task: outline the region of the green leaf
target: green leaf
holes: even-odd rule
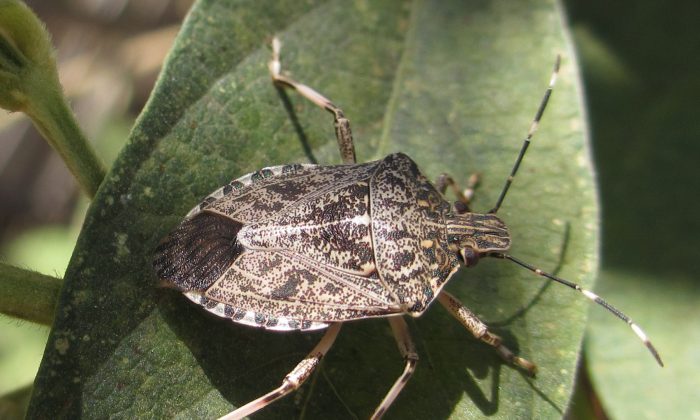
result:
[[[617,2],[603,9],[590,2],[569,2],[576,27],[575,35],[584,73],[601,188],[604,266],[596,291],[625,312],[644,328],[665,362],[665,368],[659,368],[641,344],[625,337],[627,327],[606,322],[605,314],[593,313],[586,341],[586,358],[591,381],[606,413],[614,419],[700,418],[696,395],[700,382],[697,320],[700,314],[697,303],[700,295],[697,278],[700,267],[697,251],[700,247],[700,195],[700,179],[697,175],[697,158],[700,154],[700,122],[695,111],[700,83],[700,58],[690,53],[689,45],[697,45],[700,33],[691,23],[695,15],[684,8],[673,9],[651,2],[638,7],[621,22],[617,16],[630,10],[631,3]],[[678,70],[669,78],[670,68]],[[688,42],[676,43],[680,36]]]
[[[605,314],[592,313],[590,327],[586,339],[587,358],[592,383],[608,414],[615,419],[693,418],[698,415],[697,405],[693,402],[700,386],[700,377],[692,372],[696,370],[700,333],[696,322],[700,317],[697,281],[683,276],[667,276],[661,281],[656,277],[616,270],[607,270],[602,273],[598,291],[603,295],[617,302],[629,314],[633,314],[635,322],[643,326],[664,359],[665,367],[659,369],[639,342],[626,339],[627,329],[624,325],[611,325]]]
[[[37,381],[29,416],[215,417],[278,386],[285,374],[311,349],[321,334],[270,333],[214,318],[176,292],[157,288],[150,261],[156,244],[204,196],[223,183],[264,166],[308,161],[307,152],[268,74],[269,40],[274,33],[282,38],[282,64],[297,79],[321,91],[344,109],[353,125],[360,160],[376,159],[396,150],[409,153],[432,179],[445,170],[464,183],[471,172],[479,171],[484,179],[473,207],[485,212],[493,205],[536,110],[557,52],[564,55],[562,75],[538,136],[500,213],[512,228],[514,255],[590,286],[597,266],[596,202],[576,89],[577,73],[564,36],[560,15],[553,2],[535,0],[526,2],[425,1],[227,2],[200,1],[189,15],[147,107],[91,207],[68,272],[58,314]],[[492,260],[457,275],[447,287],[493,327],[517,353],[540,364],[540,375],[532,380],[502,362],[491,348],[474,340],[442,307],[409,323],[421,357],[416,374],[388,414],[390,418],[560,417],[567,407],[588,303],[569,290],[546,286],[544,280],[506,262]],[[260,413],[259,417],[367,418],[404,367],[386,321],[348,322],[321,368],[300,391]],[[330,116],[290,91],[289,96],[314,158],[325,164],[340,162]]]

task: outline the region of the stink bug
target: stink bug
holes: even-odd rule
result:
[[[626,316],[589,290],[545,272],[507,254],[511,240],[506,224],[496,216],[546,108],[559,68],[559,58],[524,143],[494,208],[485,214],[470,212],[469,203],[476,180],[472,178],[469,188],[463,193],[449,176],[443,175],[433,186],[408,156],[398,153],[373,162],[357,164],[350,126],[342,111],[318,92],[281,74],[278,39],[274,39],[270,70],[276,86],[291,88],[320,107],[332,112],[343,165],[333,166],[298,164],[265,168],[232,181],[205,198],[157,248],[153,264],[160,279],[212,313],[246,325],[278,331],[327,329],[319,343],[284,379],[280,387],[228,414],[225,418],[243,418],[298,388],[309,376],[332,345],[344,321],[375,317],[387,317],[406,367],[377,408],[372,418],[381,418],[414,372],[419,357],[402,315],[421,316],[436,299],[478,339],[490,345],[507,361],[533,375],[537,367],[506,348],[479,318],[442,288],[461,266],[473,266],[483,257],[505,258],[541,276],[573,288],[629,324],[662,366],[660,357],[642,330]],[[449,186],[459,199],[451,206],[443,196]]]

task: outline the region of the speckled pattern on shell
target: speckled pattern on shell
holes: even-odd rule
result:
[[[418,316],[424,311],[447,279],[460,266],[456,253],[449,251],[444,220],[446,215],[450,212],[450,206],[420,171],[410,158],[402,154],[393,154],[380,161],[371,181],[370,196],[372,211],[372,229],[374,248],[380,276],[386,285],[411,315]],[[431,242],[431,246],[425,246],[426,242]]]
[[[406,155],[393,153],[382,160],[363,164],[331,166],[289,165],[266,168],[237,179],[214,192],[193,209],[178,229],[160,244],[154,264],[159,277],[184,292],[191,299],[211,312],[244,324],[276,330],[313,329],[327,327],[328,323],[404,313],[417,317],[424,311],[459,265],[457,254],[449,250],[445,219],[451,215],[449,205]],[[234,258],[212,258],[197,248],[209,238],[218,244],[218,253],[227,246]],[[191,277],[200,272],[222,274],[206,281]],[[190,278],[178,277],[177,268],[187,266]],[[198,261],[183,263],[191,254],[199,257]],[[213,228],[226,221],[230,220],[231,227]],[[219,215],[210,222],[211,217],[197,221],[207,215]],[[199,232],[202,225],[209,227],[206,232]],[[186,241],[190,237],[196,239],[192,244]]]

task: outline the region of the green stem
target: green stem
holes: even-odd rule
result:
[[[79,127],[63,93],[58,76],[57,68],[49,35],[42,23],[23,2],[16,0],[0,0],[0,107],[13,111],[25,112],[31,118],[41,134],[60,155],[82,188],[90,197],[94,196],[105,175],[105,169]]]
[[[83,134],[63,94],[52,89],[48,90],[44,89],[40,100],[33,101],[32,105],[24,111],[30,116],[38,130],[48,142],[59,154],[84,191],[92,198],[105,176],[105,167]]]
[[[53,321],[55,308],[60,290],[63,283],[62,279],[15,267],[4,263],[0,263],[0,313],[33,322],[50,326]]]
[[[0,397],[0,411],[5,419],[25,419],[27,410],[33,389],[33,384],[31,383],[1,396]]]

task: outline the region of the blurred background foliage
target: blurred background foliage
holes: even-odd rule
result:
[[[644,325],[664,357],[668,367],[659,370],[626,331],[607,315],[594,309],[577,391],[568,416],[574,418],[700,418],[700,411],[692,395],[700,386],[698,338],[698,283],[700,239],[700,178],[696,172],[700,158],[700,123],[698,101],[700,97],[700,37],[700,2],[565,0],[563,10],[568,16],[582,71],[602,207],[603,267],[597,290]],[[82,126],[106,163],[115,158],[149,94],[162,63],[191,2],[187,0],[153,0],[146,2],[123,0],[62,0],[27,2],[47,25],[57,49],[61,81]],[[0,261],[61,277],[73,249],[87,203],[65,166],[21,114],[0,114]],[[0,316],[0,418],[21,418],[46,341],[49,328]]]
[[[644,326],[665,359],[666,366],[663,370],[644,360],[646,356],[622,335],[625,331],[612,324],[605,314],[592,310],[584,351],[590,382],[580,383],[579,390],[595,390],[598,397],[592,404],[599,418],[700,418],[700,408],[696,396],[700,383],[697,365],[700,360],[699,298],[700,248],[700,178],[697,173],[700,156],[700,28],[697,24],[700,2],[566,0],[566,5],[583,75],[595,162],[598,172],[602,230],[602,268],[596,290]],[[572,407],[574,413],[586,399],[593,400],[589,391],[587,397],[579,393]]]

